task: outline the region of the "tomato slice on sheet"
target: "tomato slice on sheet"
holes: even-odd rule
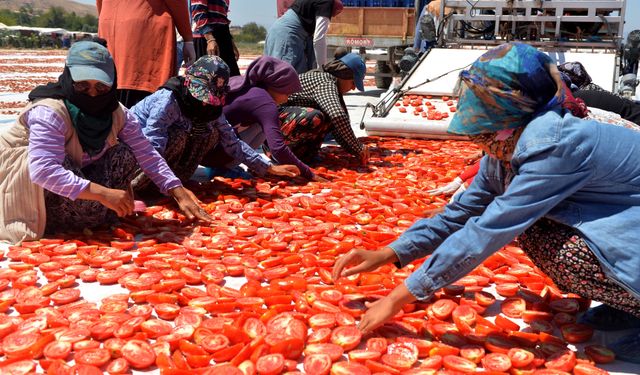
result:
[[[317,353],[319,354],[312,354],[304,357],[303,367],[306,373],[313,374],[324,375],[328,374],[331,369],[332,363],[331,357],[327,354]]]
[[[263,356],[258,359],[256,363],[256,367],[258,374],[263,375],[275,375],[279,374],[283,371],[285,364],[285,360],[282,354],[276,353],[278,354],[270,354]]]

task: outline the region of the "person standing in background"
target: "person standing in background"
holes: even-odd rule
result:
[[[195,44],[196,59],[206,55],[216,55],[222,58],[229,68],[231,76],[238,76],[240,73],[237,62],[240,55],[230,32],[228,15],[230,0],[193,0],[190,6],[190,10],[193,21],[193,33],[198,36],[194,38]]]
[[[285,12],[283,16],[277,19],[268,32],[265,43],[264,55],[278,58],[291,64],[299,74],[305,73],[317,66],[321,66],[327,63],[327,52],[326,35],[332,18],[339,14],[343,9],[342,0],[295,0],[289,9]],[[284,2],[278,5],[284,7]]]
[[[128,108],[154,92],[176,72],[176,27],[184,41],[184,62],[188,64],[195,62],[195,54],[187,4],[183,1],[167,2],[160,0],[96,0],[99,20],[98,35],[107,41],[107,47],[114,59],[118,76],[118,100]]]

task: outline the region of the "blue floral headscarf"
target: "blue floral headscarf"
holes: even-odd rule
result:
[[[549,56],[528,45],[520,43],[507,43],[488,51],[472,64],[471,69],[460,72],[460,80],[458,84],[459,102],[457,110],[448,129],[449,134],[474,135],[524,127],[537,114],[562,104],[562,95],[555,96],[559,91],[558,85],[548,67],[554,63]]]

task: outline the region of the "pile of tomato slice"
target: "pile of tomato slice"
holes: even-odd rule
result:
[[[449,113],[456,112],[457,104],[456,100],[447,96],[443,96],[439,98],[435,98],[430,95],[412,95],[405,95],[395,103],[395,105],[400,113],[411,113],[415,116],[420,116],[429,120],[443,120],[449,118]],[[438,108],[447,108],[447,110],[438,110]]]
[[[588,341],[594,331],[576,322],[576,315],[590,304],[576,295],[563,295],[516,246],[507,246],[453,285],[437,292],[431,300],[410,304],[374,334],[363,337],[356,326],[368,303],[384,297],[419,265],[418,261],[401,270],[392,265],[339,280],[331,280],[331,269],[337,257],[354,248],[377,249],[391,242],[417,219],[433,214],[446,203],[445,197],[430,197],[425,191],[449,182],[469,163],[478,150],[468,142],[385,139],[366,139],[372,152],[371,165],[362,167],[335,147],[323,149],[324,166],[316,170],[330,182],[313,182],[223,179],[195,188],[216,223],[206,226],[187,221],[169,201],[148,207],[146,213],[124,219],[119,226],[95,232],[71,233],[14,246],[7,251],[8,267],[0,270],[0,374],[26,374],[44,371],[48,374],[122,374],[134,371],[158,371],[162,374],[344,374],[457,374],[482,370],[486,373],[537,374],[603,374],[594,364],[611,362],[615,357],[607,348],[593,344],[580,353],[570,350],[568,344]],[[80,282],[85,290],[121,290],[98,300],[78,288]],[[493,305],[502,311],[493,319],[482,315]],[[238,289],[229,286],[241,279]]]

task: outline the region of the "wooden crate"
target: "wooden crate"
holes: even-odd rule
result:
[[[382,38],[398,38],[404,40],[412,38],[415,30],[416,18],[415,9],[411,8],[366,8],[344,8],[343,12],[332,19],[328,33],[329,36],[351,37]]]

